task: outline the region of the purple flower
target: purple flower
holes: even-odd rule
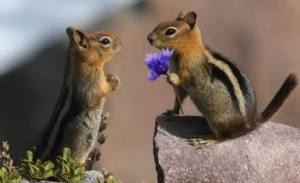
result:
[[[148,80],[153,81],[157,79],[160,75],[165,74],[166,74],[170,66],[169,60],[172,55],[173,55],[174,51],[175,50],[167,49],[162,49],[161,53],[160,54],[156,53],[153,53],[147,54],[146,58],[144,61],[145,65],[147,66],[149,70],[148,75]]]

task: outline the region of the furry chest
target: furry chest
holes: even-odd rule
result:
[[[182,69],[178,72],[179,77],[182,81],[184,83],[187,85],[195,87],[195,78],[190,71],[186,68]]]
[[[101,84],[98,79],[94,79],[89,77],[77,77],[79,78],[74,78],[73,85],[73,89],[74,95],[72,96],[76,96],[77,100],[81,101],[82,104],[86,103],[86,104],[90,106],[93,105],[97,105],[103,97],[101,90]]]

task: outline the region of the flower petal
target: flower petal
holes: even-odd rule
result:
[[[153,70],[150,70],[148,73],[148,79],[149,81],[153,81],[157,79],[160,75]]]
[[[147,53],[146,60],[145,58],[144,62],[147,66],[148,63],[155,62],[157,59],[158,61],[160,57],[159,54],[155,53],[149,53],[148,55]]]
[[[161,57],[168,58],[168,59],[173,55],[174,51],[174,50],[166,48],[167,49],[162,49],[161,56]]]
[[[152,81],[156,80],[161,74],[166,74],[170,66],[169,60],[172,55],[173,55],[174,51],[170,49],[162,49],[162,51],[160,54],[156,53],[148,53],[144,61],[145,65],[147,66],[149,70],[148,77],[149,80]]]

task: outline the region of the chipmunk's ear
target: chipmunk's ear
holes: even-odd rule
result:
[[[76,44],[77,45],[78,45],[85,48],[87,47],[86,42],[86,38],[84,33],[83,32],[72,27],[68,27],[66,30],[68,36],[71,42]]]
[[[190,27],[192,29],[193,29],[196,23],[197,15],[196,13],[192,11],[193,12],[187,12],[181,11],[183,12],[180,12],[176,19],[177,20],[182,20],[186,22]]]

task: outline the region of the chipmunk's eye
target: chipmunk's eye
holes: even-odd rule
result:
[[[165,35],[168,36],[174,36],[176,34],[177,30],[177,28],[173,27],[168,27],[165,31]]]
[[[103,37],[99,40],[99,41],[101,45],[105,47],[109,47],[111,43],[111,41],[109,37],[105,36]]]

